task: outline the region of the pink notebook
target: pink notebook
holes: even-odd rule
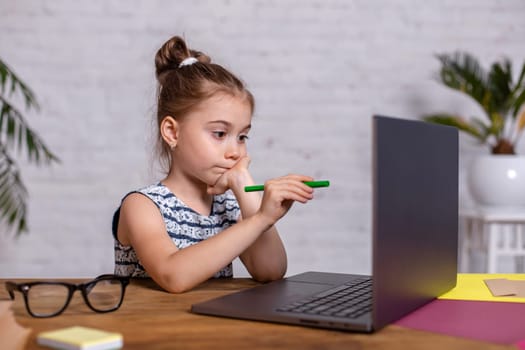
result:
[[[496,302],[455,300],[435,300],[397,321],[397,325],[415,329],[490,342],[510,345],[514,344],[521,347],[525,338],[525,303]]]

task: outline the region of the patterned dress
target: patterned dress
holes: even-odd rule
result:
[[[151,200],[160,209],[166,228],[166,233],[178,248],[182,249],[197,243],[215,235],[236,223],[240,214],[240,209],[237,201],[233,194],[229,191],[223,194],[214,196],[211,213],[207,216],[202,215],[190,208],[179,199],[163,184],[159,183],[128,193],[141,193]],[[149,277],[147,273],[137,257],[135,250],[130,246],[124,246],[117,240],[117,233],[120,210],[120,206],[114,214],[112,228],[114,237],[115,271],[116,275],[135,277]],[[216,278],[233,276],[232,264],[230,263],[215,274]]]

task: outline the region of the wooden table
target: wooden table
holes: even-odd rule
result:
[[[393,325],[373,334],[361,334],[302,327],[197,315],[190,312],[190,306],[194,303],[257,285],[257,283],[249,279],[225,279],[209,281],[186,294],[170,294],[161,290],[150,280],[134,280],[127,289],[125,299],[120,309],[111,313],[101,314],[91,311],[84,303],[78,290],[68,308],[63,314],[56,317],[44,319],[31,318],[25,309],[22,294],[17,292],[13,306],[14,315],[18,323],[33,330],[26,349],[44,349],[36,344],[36,333],[76,325],[91,327],[123,333],[124,339],[124,349],[252,349],[441,349],[515,349],[511,346],[504,346],[408,329]],[[4,287],[5,280],[0,280],[0,300],[10,299]],[[82,280],[66,280],[75,283]],[[26,280],[14,280],[20,282]]]

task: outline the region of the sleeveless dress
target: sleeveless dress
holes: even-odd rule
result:
[[[180,250],[213,236],[217,234],[236,223],[240,214],[240,210],[237,200],[231,191],[214,197],[210,215],[206,216],[200,214],[190,208],[179,199],[162,183],[159,183],[128,193],[122,200],[132,193],[139,193],[144,195],[156,205],[161,213],[166,227],[166,233]],[[130,246],[124,246],[117,240],[117,233],[120,210],[119,206],[114,215],[112,229],[114,238],[115,270],[115,275],[134,277],[149,277],[139,260],[134,249]],[[233,277],[232,263],[230,263],[214,275],[215,278],[228,277]]]

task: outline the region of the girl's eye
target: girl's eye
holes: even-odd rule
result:
[[[213,135],[216,137],[220,139],[224,137],[226,134],[226,132],[222,131],[215,131],[211,133],[215,134]]]
[[[249,139],[248,135],[240,135],[238,138],[240,142],[245,142]]]

